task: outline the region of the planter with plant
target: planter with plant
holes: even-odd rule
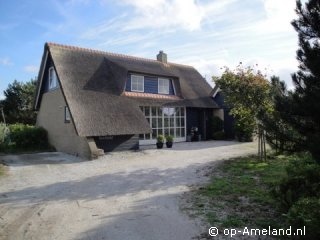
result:
[[[167,135],[166,138],[166,144],[167,148],[172,148],[173,142],[173,136],[169,135]]]
[[[157,137],[157,141],[156,145],[158,149],[159,149],[163,148],[164,140],[164,136],[162,135],[158,135]]]

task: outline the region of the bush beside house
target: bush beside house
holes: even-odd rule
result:
[[[12,124],[7,127],[2,124],[0,128],[0,151],[5,152],[27,151],[48,150],[53,150],[49,143],[47,131],[43,128],[29,125],[22,124]]]

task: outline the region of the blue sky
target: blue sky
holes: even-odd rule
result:
[[[45,42],[53,42],[90,48],[154,59],[159,50],[165,51],[168,55],[168,61],[192,65],[209,81],[212,75],[221,75],[221,67],[226,66],[233,68],[241,61],[246,65],[253,65],[258,64],[258,68],[265,71],[270,75],[279,75],[290,87],[291,83],[290,74],[297,69],[297,62],[295,58],[295,53],[298,47],[297,35],[290,23],[296,16],[294,11],[295,5],[295,0],[99,0],[95,1],[85,0],[68,0],[64,1],[54,0],[39,1],[35,0],[14,0],[8,1],[2,0],[0,4],[0,99],[7,85],[15,79],[19,81],[27,81],[37,76]]]

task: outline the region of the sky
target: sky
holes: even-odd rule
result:
[[[246,66],[254,66],[269,75],[277,75],[291,87],[291,74],[297,70],[296,50],[298,49],[298,37],[290,23],[296,16],[294,11],[295,5],[295,0],[95,0],[67,0],[63,1],[55,0],[0,0],[0,98],[3,98],[3,92],[15,79],[24,82],[36,77],[39,70],[45,42],[53,42],[154,59],[157,53],[161,50],[168,54],[168,61],[183,64],[192,65],[212,84],[211,77],[221,75],[223,66],[233,69],[241,62]]]

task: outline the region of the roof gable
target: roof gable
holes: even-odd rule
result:
[[[41,86],[43,82],[43,72],[47,63],[48,55],[52,60],[60,82],[60,86],[67,102],[76,127],[77,132],[81,136],[118,135],[127,134],[134,134],[150,132],[150,126],[139,109],[140,101],[133,100],[133,96],[125,96],[124,92],[127,76],[129,72],[133,72],[149,74],[160,76],[166,76],[176,80],[175,85],[177,87],[182,100],[164,99],[160,101],[162,105],[175,103],[178,106],[183,106],[213,108],[218,107],[210,96],[211,87],[193,67],[171,63],[163,63],[155,60],[140,58],[81,48],[50,43],[45,44],[45,50],[40,69],[37,96],[34,107],[39,108],[41,99]]]

